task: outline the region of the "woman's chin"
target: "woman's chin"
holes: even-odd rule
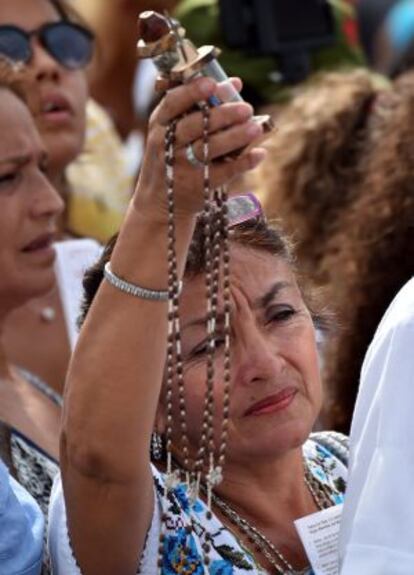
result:
[[[35,277],[28,278],[27,283],[15,292],[20,294],[22,300],[27,301],[37,298],[41,298],[51,292],[56,287],[56,278],[53,267],[49,270],[44,270]]]
[[[280,457],[286,454],[290,451],[300,448],[307,440],[312,426],[304,423],[292,422],[266,430],[257,430],[257,432],[243,438],[238,436],[236,441],[229,441],[228,453],[232,453],[237,460],[244,460],[270,461],[271,459]]]
[[[49,159],[49,168],[52,178],[59,180],[65,170],[80,154],[83,150],[84,146],[84,136],[76,132],[72,132],[60,133],[59,131],[53,132],[47,132],[43,131],[41,134],[47,150]]]

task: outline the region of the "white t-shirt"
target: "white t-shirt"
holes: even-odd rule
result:
[[[349,469],[350,475],[342,519],[340,548],[342,569],[340,575],[414,575],[414,499],[413,495],[414,477],[414,278],[397,295],[381,321],[363,364],[360,387],[351,429],[351,453]]]

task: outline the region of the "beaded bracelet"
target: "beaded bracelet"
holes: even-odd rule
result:
[[[144,299],[160,301],[168,301],[169,291],[161,291],[144,288],[125,280],[113,273],[110,266],[110,262],[107,262],[104,267],[104,277],[112,286],[132,296]],[[179,292],[181,292],[182,282],[179,282]]]

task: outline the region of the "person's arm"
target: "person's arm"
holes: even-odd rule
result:
[[[84,575],[135,574],[153,512],[153,486],[149,457],[149,447],[163,374],[166,352],[167,304],[137,298],[126,294],[103,282],[91,307],[79,338],[68,375],[61,446],[61,464],[70,538],[76,559]],[[116,274],[142,287],[159,290],[167,290],[167,218],[164,159],[164,139],[165,127],[170,119],[180,116],[215,90],[215,83],[205,79],[170,91],[153,114],[141,176],[111,259],[111,267]],[[179,273],[182,273],[195,222],[195,214],[202,206],[202,171],[191,166],[185,158],[185,145],[200,138],[202,133],[201,113],[197,112],[179,121],[177,128],[176,187],[176,230]],[[254,141],[255,135],[248,131],[252,109],[246,104],[226,104],[212,111],[211,127],[216,133],[211,139],[211,153],[214,158]],[[254,150],[235,161],[211,163],[211,181],[217,186],[256,165],[263,155],[261,151]]]

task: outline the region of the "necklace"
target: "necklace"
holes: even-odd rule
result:
[[[56,319],[57,315],[57,311],[53,301],[55,299],[56,287],[55,287],[45,296],[44,296],[30,300],[26,305],[26,308],[36,315],[37,317],[42,323],[49,324],[53,323]]]
[[[317,506],[321,510],[326,509],[332,506],[332,501],[328,489],[316,479],[309,469],[305,461],[305,468],[304,479],[305,483],[309,490]]]
[[[262,554],[274,568],[277,575],[305,575],[309,568],[307,567],[299,571],[295,570],[286,558],[264,534],[242,516],[216,493],[212,493],[212,501],[237,528],[246,535],[248,542],[252,544],[256,550]],[[304,465],[304,480],[317,506],[321,510],[330,507],[332,503],[322,484],[314,478],[305,460]]]
[[[56,316],[56,310],[51,306],[46,306],[42,308],[40,312],[40,319],[46,323],[51,323],[55,320]]]

